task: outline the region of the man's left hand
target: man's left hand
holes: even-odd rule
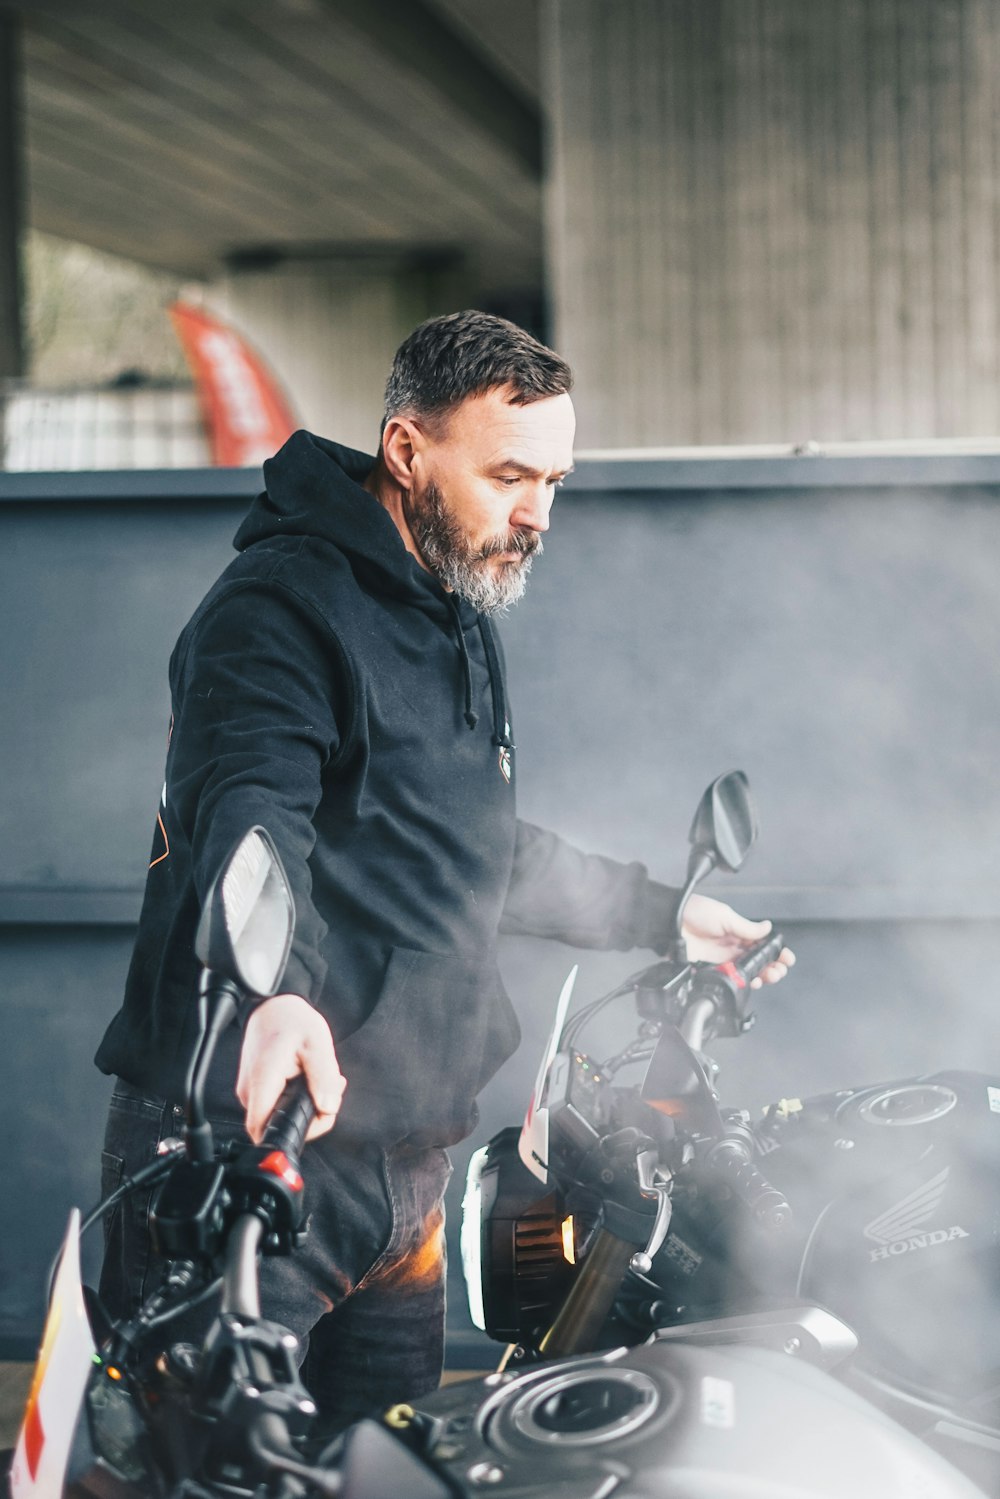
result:
[[[695,893],[690,896],[684,912],[683,929],[689,959],[719,963],[738,958],[750,947],[768,935],[773,924],[767,920],[753,921],[740,915],[726,903]],[[785,946],[777,957],[750,985],[757,989],[764,983],[773,984],[783,978],[795,961],[794,953]]]

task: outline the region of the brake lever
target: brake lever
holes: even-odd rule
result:
[[[648,1275],[652,1268],[652,1261],[665,1240],[672,1215],[672,1205],[669,1189],[669,1178],[657,1181],[655,1175],[658,1162],[658,1152],[646,1149],[637,1156],[637,1172],[640,1189],[644,1196],[656,1195],[657,1201],[656,1213],[648,1241],[644,1249],[633,1254],[628,1267],[637,1274]]]

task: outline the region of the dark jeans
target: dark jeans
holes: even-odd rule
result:
[[[261,1263],[261,1315],[294,1331],[306,1350],[302,1376],[320,1411],[323,1432],[333,1432],[359,1416],[376,1414],[395,1402],[425,1395],[438,1386],[443,1363],[445,1270],[443,1193],[452,1168],[445,1150],[346,1143],[326,1136],[303,1151],[308,1231],[304,1245],[290,1257],[266,1257]],[[113,1318],[130,1315],[157,1286],[162,1265],[153,1252],[148,1231],[150,1193],[138,1193],[120,1203],[106,1223],[101,1296]],[[160,1140],[180,1133],[182,1109],[119,1081],[112,1099],[102,1158],[103,1196],[154,1156]],[[180,1319],[169,1340],[200,1340],[211,1318],[210,1310],[199,1318]],[[247,1137],[234,1121],[212,1121],[218,1141]]]

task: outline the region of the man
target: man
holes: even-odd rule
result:
[[[306,1163],[311,1229],[301,1254],[264,1264],[264,1312],[310,1341],[305,1380],[331,1423],[429,1391],[439,1380],[443,1343],[442,1195],[449,1169],[444,1149],[475,1127],[475,1096],[518,1043],[518,1028],[495,963],[498,932],[532,933],[592,947],[663,949],[670,937],[676,892],[650,879],[645,869],[585,854],[514,817],[515,754],[502,660],[488,616],[518,599],[548,523],[555,489],[573,464],[572,375],[563,360],[509,323],[474,311],[426,322],[400,347],[388,382],[380,452],[374,459],[300,432],[265,467],[266,487],[235,539],[239,554],[194,613],[171,658],[173,718],[162,804],[126,999],[98,1051],[98,1065],[119,1077],[105,1144],[107,1186],[140,1164],[176,1125],[195,1025],[193,940],[202,898],[229,849],[251,824],[263,823],[277,843],[294,891],[298,925],[281,995],[260,1005],[219,1056],[208,1092],[221,1127],[257,1136],[286,1079],[303,1071],[318,1110]],[[151,1271],[145,1223],[122,1217],[110,1225],[102,1293],[117,1314],[141,1298]],[[685,922],[693,951],[723,961],[767,932],[718,902],[693,896]],[[786,951],[763,977],[777,981],[794,959]]]

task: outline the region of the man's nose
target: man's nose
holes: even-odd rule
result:
[[[520,495],[518,504],[510,518],[512,526],[526,527],[540,533],[546,532],[549,527],[549,517],[553,497],[550,487],[543,482]]]

